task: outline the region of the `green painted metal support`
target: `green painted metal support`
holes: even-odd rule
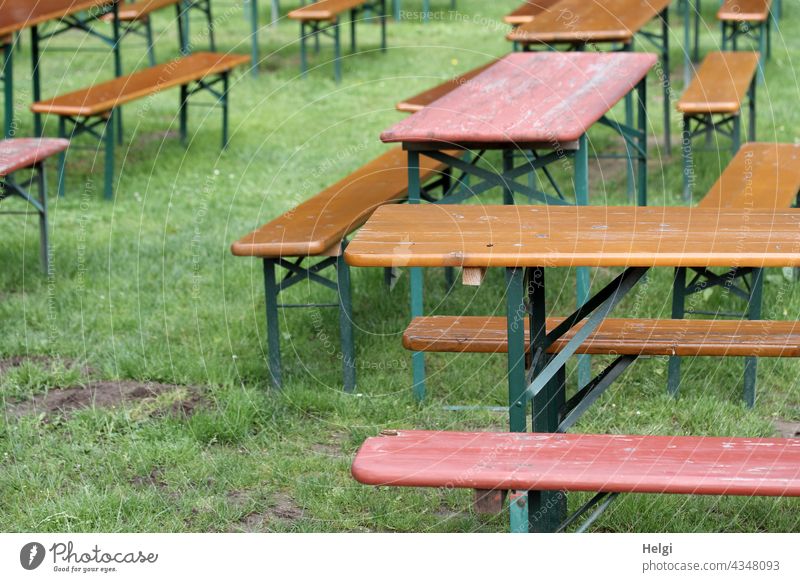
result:
[[[8,138],[14,136],[16,133],[14,115],[13,58],[13,41],[3,46],[3,66],[2,77],[4,92],[4,137]]]
[[[40,60],[38,25],[31,28],[31,47],[32,69],[32,102],[36,103],[41,100]],[[42,125],[42,118],[40,113],[34,113],[34,136],[41,137],[43,132]]]
[[[277,388],[282,388],[282,367],[280,349],[280,340],[279,319],[277,299],[279,290],[276,280],[275,268],[277,264],[274,259],[264,259],[263,264],[265,289],[268,351],[268,365],[273,385]]]
[[[57,193],[59,197],[63,197],[65,193],[66,158],[67,154],[67,150],[63,150],[58,156],[57,169]],[[58,117],[58,137],[66,139],[68,138],[66,127],[66,119],[63,117]]]
[[[508,175],[508,173],[514,170],[514,150],[506,149],[502,151],[502,165],[504,177],[503,195],[503,203],[506,205],[515,205],[514,192],[509,186],[507,182],[508,178],[504,178]]]
[[[230,77],[229,73],[222,73],[222,84],[223,86],[219,101],[222,109],[222,150],[228,149],[229,141],[229,113]]]
[[[342,73],[341,72],[341,62],[342,58],[341,51],[341,29],[340,22],[338,20],[333,24],[334,44],[334,77],[337,84],[341,82]]]
[[[669,8],[667,8],[661,13],[662,31],[662,65],[664,77],[662,81],[662,97],[664,102],[663,113],[665,148],[667,156],[671,156],[672,150],[672,134],[671,119],[672,111],[670,105],[672,92],[671,77],[670,42],[669,41],[670,30],[669,15]],[[639,93],[640,97],[640,115],[641,117],[642,104],[646,104],[646,81]],[[640,116],[640,129],[646,133],[646,119],[644,123]],[[646,146],[646,138],[644,142]]]
[[[257,0],[248,0],[250,9],[249,17],[251,28],[251,55],[252,65],[251,72],[254,77],[258,77],[258,69],[260,61],[259,33],[258,14],[258,5]],[[301,40],[303,37],[303,31],[301,26]],[[303,47],[301,41],[301,50]]]
[[[687,205],[691,205],[693,201],[694,169],[694,162],[692,146],[691,118],[685,115],[682,120],[683,127],[682,130],[682,141],[681,145],[682,161],[683,195],[684,201]]]
[[[154,42],[152,26],[152,19],[148,16],[144,23],[145,35],[147,47],[147,52],[149,64],[151,67],[156,66],[157,61],[156,59]]]
[[[300,21],[300,64],[301,76],[305,78],[307,75],[308,68],[307,55],[307,41],[306,26],[305,21]]]
[[[421,200],[420,161],[420,155],[418,151],[408,150],[408,204],[419,204]],[[424,301],[423,292],[424,282],[422,269],[418,267],[411,267],[410,273],[411,315],[412,319],[424,315]],[[421,352],[412,352],[413,393],[418,402],[425,398],[425,355]]]
[[[105,168],[104,173],[104,196],[106,200],[113,200],[115,165],[115,131],[117,111],[113,110],[109,113],[108,119],[105,124],[104,133],[105,149],[104,164]]]
[[[691,80],[692,76],[691,36],[691,18],[692,6],[690,0],[684,0],[683,5],[684,33],[684,40],[683,44],[684,56],[684,87],[688,86]]]
[[[179,108],[179,136],[180,142],[185,148],[188,144],[188,88],[185,84],[180,87]]]
[[[748,93],[749,124],[748,139],[751,142],[755,142],[757,138],[757,124],[756,101],[757,84],[755,81],[751,83]]]
[[[637,204],[640,206],[647,206],[648,202],[648,168],[647,164],[648,158],[647,127],[647,84],[645,78],[639,84],[637,88],[638,102],[638,128],[639,132],[638,143],[639,157],[638,155],[637,188]]]
[[[588,138],[585,134],[578,139],[578,148],[575,153],[574,158],[575,201],[578,206],[585,206],[589,204],[589,155]],[[577,267],[576,272],[576,299],[577,307],[583,306],[590,296],[590,270],[586,267]],[[578,358],[578,387],[584,387],[591,379],[591,356],[581,354]]]
[[[508,351],[508,377],[509,427],[511,432],[527,432],[527,406],[524,396],[526,385],[526,351],[525,321],[527,317],[525,302],[525,271],[521,268],[507,268],[506,272],[507,290],[507,313],[509,350]],[[520,491],[511,493],[509,497],[510,529],[512,533],[525,533],[529,531],[528,501],[527,492]]]
[[[760,320],[763,300],[764,270],[760,269],[754,269],[751,275],[751,296],[748,305],[748,318],[751,320]],[[754,408],[756,399],[757,369],[758,358],[754,357],[745,357],[744,386],[743,395],[745,403],[748,408]]]
[[[683,266],[675,270],[675,276],[673,284],[672,311],[672,319],[683,319],[685,315],[686,270]],[[669,394],[676,397],[679,393],[681,377],[681,358],[678,356],[670,356],[668,366],[668,390]]]
[[[344,258],[344,252],[347,243],[343,240],[341,252],[336,263],[339,306],[340,330],[342,353],[344,386],[344,390],[349,393],[354,392],[356,385],[356,374],[353,314],[351,291],[350,269]]]
[[[39,199],[39,204],[38,208],[40,232],[40,255],[43,271],[46,276],[51,275],[50,251],[48,220],[47,180],[43,163],[38,163],[34,169]]]

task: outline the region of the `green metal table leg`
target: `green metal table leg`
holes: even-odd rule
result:
[[[50,248],[49,243],[48,220],[47,197],[46,180],[44,164],[40,163],[35,167],[39,200],[41,208],[39,212],[40,224],[40,251],[42,267],[46,276],[50,275]]]
[[[766,33],[767,25],[766,21],[759,25],[759,37],[758,41],[760,56],[757,74],[759,83],[764,83],[764,67],[767,55],[767,37]]]
[[[668,156],[671,155],[672,150],[671,145],[671,105],[670,98],[672,89],[671,85],[669,32],[670,34],[669,21],[669,7],[662,12],[661,18],[662,22],[663,47],[662,58],[664,80],[662,84],[664,105],[663,103],[665,149]]]
[[[739,151],[741,144],[741,114],[733,116],[732,143],[732,153],[735,155]]]
[[[280,339],[279,320],[277,300],[279,289],[277,283],[275,270],[278,263],[273,259],[264,259],[263,266],[265,290],[268,354],[268,365],[274,387],[280,389],[282,385],[282,368],[280,346]]]
[[[684,202],[688,205],[692,204],[693,196],[692,188],[693,182],[693,159],[690,117],[684,115],[683,120],[682,143],[681,151],[682,149],[683,189]]]
[[[223,150],[227,149],[229,142],[229,81],[230,81],[228,72],[222,74],[223,89],[221,94],[222,118],[222,148]]]
[[[751,276],[751,292],[748,307],[748,316],[750,320],[757,320],[761,319],[761,312],[763,300],[763,269],[754,269]],[[745,403],[748,408],[754,408],[756,399],[757,371],[758,358],[754,357],[747,357],[745,360],[744,383],[744,392],[743,394]]]
[[[647,114],[647,83],[645,78],[639,84],[637,89],[638,99],[638,129],[640,133],[638,140],[638,148],[641,150],[638,156],[639,159],[637,177],[638,181],[637,196],[637,204],[640,206],[647,206],[648,200],[648,171]],[[666,116],[666,122],[669,123],[669,113]]]
[[[419,152],[412,150],[408,150],[408,204],[419,204],[421,199],[421,189]],[[424,312],[423,295],[423,270],[418,267],[411,267],[410,272],[411,316],[413,318],[422,316]],[[412,352],[413,392],[415,397],[419,402],[425,398],[425,357],[423,352]]]
[[[113,199],[114,188],[115,156],[115,131],[117,110],[112,110],[105,125],[105,133],[104,137],[105,145],[105,172],[104,195],[107,200]]]
[[[257,0],[247,0],[250,4],[251,43],[252,76],[258,77],[258,68],[260,60],[259,47],[259,43],[258,8],[258,4]],[[301,25],[301,40],[302,38],[302,27]]]
[[[114,2],[112,10],[113,17],[112,22],[112,39],[113,43],[112,50],[114,61],[115,76],[118,77],[122,76],[121,39],[121,34],[119,14],[119,6],[120,2]],[[122,106],[116,108],[116,110],[113,116],[117,125],[116,132],[116,136],[119,144],[122,145],[124,132],[123,125]]]
[[[577,151],[574,158],[575,170],[575,200],[577,205],[584,206],[589,204],[589,165],[588,138],[586,134],[579,138]],[[581,306],[590,298],[590,270],[585,267],[578,267],[576,271],[576,289],[577,307]],[[591,379],[591,357],[587,355],[578,355],[578,382],[580,389],[588,384]]]
[[[306,26],[304,21],[300,21],[300,40],[301,44],[300,49],[300,63],[301,75],[304,79],[307,75],[307,49]]]
[[[355,54],[357,49],[356,48],[356,32],[357,12],[354,8],[350,12],[351,16],[350,23],[351,49],[351,53]]]
[[[179,108],[179,136],[180,142],[185,148],[188,144],[188,132],[187,128],[188,124],[188,105],[187,101],[188,97],[188,87],[185,85],[181,85],[179,96],[180,101]]]
[[[386,0],[381,0],[380,3],[381,12],[380,16],[381,36],[381,47],[383,52],[386,52],[387,48],[387,19]]]
[[[675,277],[673,285],[672,310],[672,319],[683,319],[685,315],[686,272],[686,268],[681,267],[675,269]],[[668,366],[668,393],[674,397],[678,396],[681,378],[681,358],[678,356],[670,356]]]
[[[749,114],[749,124],[748,139],[751,143],[756,141],[757,127],[757,115],[756,106],[757,102],[756,100],[757,84],[754,79],[750,86],[748,98]]]
[[[337,272],[337,282],[339,301],[340,330],[342,350],[344,390],[349,393],[354,391],[356,383],[355,348],[354,342],[350,271],[349,266],[344,259],[344,252],[346,245],[346,241],[342,242],[342,253],[337,258],[336,266]]]
[[[684,87],[687,87],[691,80],[692,74],[691,41],[691,9],[690,0],[685,0],[683,4],[684,32]]]
[[[152,67],[156,66],[156,60],[154,43],[152,25],[152,19],[148,16],[145,21],[144,26],[147,46],[147,50],[149,65]]]
[[[13,136],[16,132],[14,126],[14,98],[13,75],[13,41],[3,46],[3,69],[2,73],[4,88],[4,137],[8,138]]]
[[[59,197],[63,197],[65,194],[65,182],[66,162],[67,150],[64,150],[59,153],[57,165],[57,192]],[[58,136],[64,139],[68,139],[66,128],[66,121],[64,117],[58,116]]]
[[[341,40],[340,36],[341,28],[341,24],[337,19],[334,24],[334,73],[335,81],[337,84],[341,82]],[[316,38],[319,38],[318,34]]]
[[[212,52],[216,52],[216,45],[215,32],[212,14],[211,2],[210,0],[206,0],[205,5],[205,11],[207,18],[207,28],[209,36],[209,47]]]
[[[427,23],[429,21],[430,15],[430,0],[423,0],[423,23]]]
[[[32,67],[32,81],[33,97],[32,101],[35,103],[41,101],[40,58],[38,26],[33,26],[31,29],[31,45]],[[37,138],[42,136],[42,123],[41,114],[34,113],[34,134]]]
[[[626,164],[627,168],[627,196],[629,201],[633,201],[635,196],[635,174],[632,149],[629,143],[625,141],[627,156]],[[625,95],[624,101],[625,109],[625,125],[628,127],[633,127],[635,122],[634,117],[634,112],[633,93],[630,92]],[[632,50],[632,44],[626,45],[625,52]]]
[[[401,0],[392,0],[392,1],[394,16],[395,21],[400,21],[401,17]]]
[[[506,174],[514,169],[514,151],[510,149],[506,149],[502,151],[502,161],[503,173]],[[515,203],[513,190],[507,186],[503,186],[503,203],[506,205],[514,205]]]
[[[506,268],[507,297],[508,367],[509,428],[511,432],[527,432],[526,404],[524,394],[526,387],[526,351],[525,320],[527,316],[525,304],[524,290],[525,274],[522,268]],[[527,533],[529,529],[529,520],[527,504],[527,492],[512,492],[509,498],[510,526],[511,533]]]

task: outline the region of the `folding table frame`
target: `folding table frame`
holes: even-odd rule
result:
[[[17,182],[12,175],[0,177],[0,202],[13,196],[17,196],[33,207],[33,211],[6,211],[0,212],[3,215],[26,215],[35,214],[39,216],[40,236],[40,254],[42,266],[45,274],[50,274],[50,260],[48,230],[48,216],[46,183],[44,165],[44,159],[24,170],[33,172],[30,178],[22,182]],[[30,193],[29,188],[35,185],[38,194],[38,198]]]

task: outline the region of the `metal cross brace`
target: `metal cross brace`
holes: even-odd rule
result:
[[[584,533],[608,508],[618,496],[618,493],[602,492],[597,494],[585,503],[561,524],[555,531],[555,533],[564,533],[568,527],[574,523],[590,510],[596,506],[596,508],[584,522],[579,527],[575,533]]]
[[[43,270],[45,274],[50,274],[50,264],[47,199],[46,182],[43,161],[31,167],[32,174],[30,178],[21,182],[16,182],[12,176],[6,176],[0,180],[0,202],[12,196],[17,196],[33,207],[34,212],[20,211],[5,211],[0,214],[11,215],[26,215],[35,214],[39,216],[40,234],[40,255]],[[28,188],[35,184],[39,195],[38,199],[28,192]]]

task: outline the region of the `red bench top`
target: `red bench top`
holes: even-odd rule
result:
[[[644,53],[575,53],[541,52],[537,53],[514,53],[504,57],[475,77],[437,100],[434,107],[428,107],[396,124],[381,135],[383,142],[409,142],[463,144],[546,144],[574,142],[644,78],[657,61],[656,55]]]
[[[372,485],[467,488],[493,490],[548,490],[763,496],[800,496],[800,439],[729,438],[725,437],[652,436],[401,431],[385,431],[394,435],[366,439],[352,464],[352,475],[361,483]]]
[[[14,138],[10,139],[0,140],[0,176],[6,176],[18,170],[30,167],[43,160],[66,149],[70,143],[67,139],[46,138],[42,139],[32,138]]]

